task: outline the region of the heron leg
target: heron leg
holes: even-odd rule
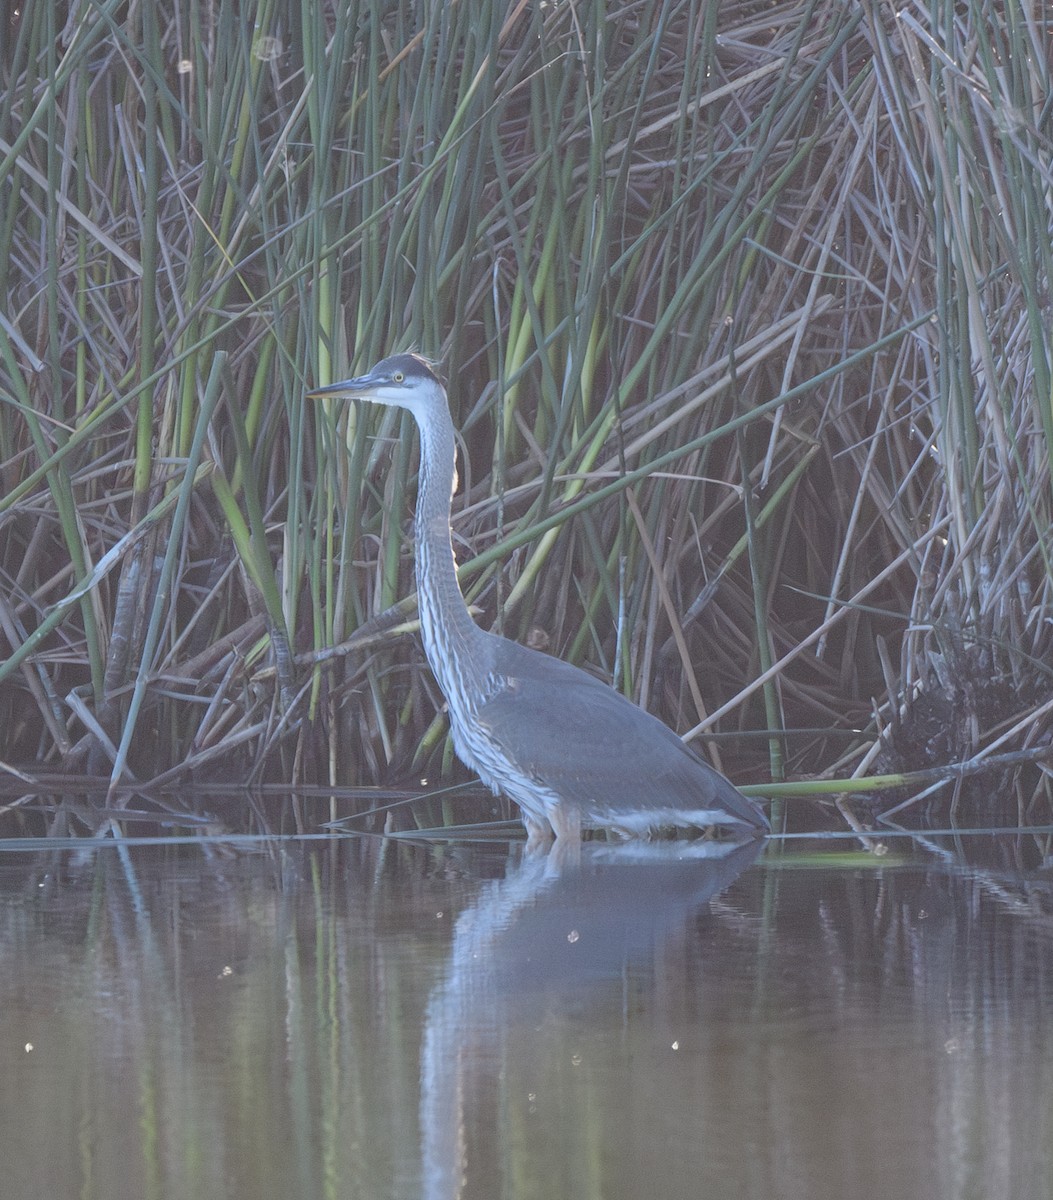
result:
[[[580,813],[562,802],[558,802],[549,808],[548,818],[556,837],[558,841],[581,842],[581,820]]]
[[[542,818],[538,818],[521,808],[521,814],[527,833],[527,849],[528,853],[546,852],[553,841],[553,831],[548,822]]]

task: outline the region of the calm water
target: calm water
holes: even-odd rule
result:
[[[725,858],[621,857],[599,846],[577,864],[530,858],[504,846],[437,848],[371,839],[226,847],[133,847],[0,854],[0,1194],[13,1200],[88,1198],[463,1198],[527,1200],[913,1197],[1037,1199],[1053,1195],[1053,959],[1049,878],[1033,838],[896,849],[883,858],[807,846],[742,850]]]

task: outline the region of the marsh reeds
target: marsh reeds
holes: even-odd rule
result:
[[[442,360],[463,442],[455,528],[465,588],[482,621],[595,669],[683,731],[692,730],[739,780],[863,772],[880,750],[885,770],[918,770],[985,753],[1031,750],[1050,734],[1051,173],[1050,13],[1034,4],[729,3],[368,5],[218,0],[209,6],[28,1],[7,24],[0,63],[0,587],[2,759],[133,781],[215,778],[347,783],[441,774],[450,762],[437,695],[412,640],[390,631],[412,620],[409,528],[415,448],[397,418],[303,403],[304,390],[411,347]],[[1034,778],[991,804],[1024,814],[1044,792]]]

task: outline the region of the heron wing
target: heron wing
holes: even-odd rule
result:
[[[478,710],[479,723],[523,775],[585,811],[647,813],[723,811],[736,820],[761,829],[767,824],[759,808],[695,753],[669,727],[602,682],[569,664],[508,641],[502,648],[500,668],[505,684]]]

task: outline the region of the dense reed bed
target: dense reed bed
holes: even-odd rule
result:
[[[1042,4],[908,2],[488,4],[126,3],[28,0],[6,23],[0,74],[0,729],[7,764],[171,785],[209,778],[351,783],[443,774],[451,764],[437,694],[412,637],[411,511],[416,442],[394,416],[304,403],[304,391],[410,346],[441,360],[464,445],[454,524],[465,586],[483,621],[598,671],[680,729],[702,736],[737,780],[856,775],[1037,750],[1050,740],[1051,533],[1051,16]],[[991,817],[1046,815],[1045,776],[1023,774],[988,796]]]

